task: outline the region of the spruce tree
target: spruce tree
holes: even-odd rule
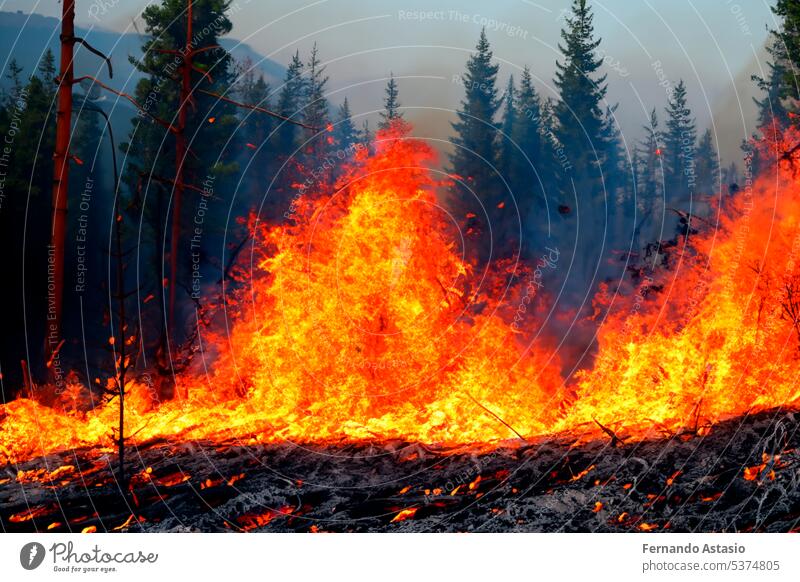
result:
[[[541,226],[534,218],[535,211],[544,209],[546,195],[553,185],[554,175],[552,151],[545,139],[545,121],[540,97],[534,86],[529,67],[524,67],[519,88],[516,94],[514,115],[511,135],[515,146],[508,171],[515,194],[531,245],[527,245],[531,251],[541,241],[537,238]]]
[[[272,187],[274,200],[277,205],[284,207],[284,212],[288,211],[291,197],[296,194],[293,185],[301,183],[307,178],[302,174],[301,153],[299,149],[303,141],[311,136],[300,127],[286,121],[278,121],[276,130],[273,135],[276,173]],[[305,66],[297,50],[290,60],[278,98],[277,110],[282,116],[295,121],[302,121],[306,100],[306,80],[304,74]]]
[[[656,239],[664,208],[664,156],[663,135],[659,128],[659,123],[655,107],[651,112],[649,122],[643,127],[645,135],[636,151],[640,161],[637,194],[637,230],[636,234],[639,238],[639,244],[644,245],[652,242]]]
[[[786,100],[787,89],[784,87],[788,72],[781,38],[775,37],[768,50],[772,60],[767,63],[769,71],[767,78],[765,79],[755,75],[752,78],[764,95],[762,99],[753,98],[758,108],[758,127],[763,131],[774,131],[788,126],[790,121],[789,111]]]
[[[241,109],[237,112],[241,124],[238,129],[242,175],[243,192],[236,197],[235,209],[239,215],[243,215],[263,202],[268,215],[275,215],[273,206],[276,201],[274,196],[267,196],[264,201],[264,194],[269,186],[275,170],[275,154],[268,142],[275,127],[275,118],[246,109]],[[266,109],[271,109],[270,95],[272,91],[263,74],[257,74],[255,67],[250,59],[246,59],[242,65],[243,71],[236,88],[238,97],[241,102]]]
[[[335,130],[336,144],[338,149],[345,151],[353,145],[358,142],[359,136],[352,119],[352,116],[347,97],[338,109]]]
[[[48,48],[45,52],[38,66],[39,76],[46,87],[55,87],[55,77],[56,73],[55,58],[52,50]]]
[[[12,59],[9,64],[7,77],[11,83],[11,89],[7,96],[6,102],[15,100],[19,94],[22,88],[22,84],[20,76],[23,70],[19,65],[16,59]]]
[[[689,198],[695,191],[695,156],[696,134],[695,122],[687,103],[686,87],[681,79],[672,93],[666,110],[667,114],[666,129],[664,137],[665,163],[665,197],[669,207],[687,207]]]
[[[351,158],[356,146],[360,140],[360,135],[353,122],[349,103],[346,97],[338,110],[334,128],[335,143],[337,150],[335,158],[336,164],[333,170],[333,180],[337,179],[342,173],[343,169],[343,163]]]
[[[465,96],[457,113],[458,121],[452,124],[456,135],[450,141],[456,146],[451,158],[453,172],[462,178],[479,196],[486,195],[493,190],[496,183],[494,172],[490,165],[494,165],[496,160],[495,138],[496,134],[495,116],[499,107],[499,102],[496,84],[498,65],[492,63],[493,55],[484,29],[482,30],[476,47],[476,51],[468,60],[465,74],[461,77],[465,88]]]
[[[707,129],[704,133],[699,141],[696,152],[696,168],[697,192],[704,196],[713,197],[715,193],[719,190],[719,180],[720,176],[718,155],[715,148],[711,130]]]
[[[566,18],[566,28],[561,31],[563,43],[558,46],[564,57],[562,62],[557,62],[555,82],[559,95],[554,111],[556,121],[555,134],[559,143],[564,149],[567,164],[561,164],[565,171],[561,184],[567,198],[574,196],[569,176],[573,178],[575,186],[580,195],[588,200],[597,195],[600,188],[599,173],[605,162],[604,157],[607,146],[607,128],[604,117],[605,107],[603,103],[607,92],[606,76],[598,73],[603,61],[595,52],[602,39],[594,39],[593,13],[585,0],[573,0],[571,16]]]
[[[722,181],[723,185],[727,187],[730,194],[735,194],[740,188],[739,182],[740,180],[738,166],[733,160],[730,164],[721,170]]]
[[[784,147],[782,143],[784,130],[792,124],[794,113],[790,111],[792,99],[787,99],[788,90],[785,86],[788,72],[784,46],[780,36],[773,32],[773,41],[767,49],[772,61],[767,63],[768,73],[766,79],[754,74],[751,78],[764,95],[761,99],[753,98],[758,110],[758,131],[753,134],[752,139],[744,140],[741,146],[745,159],[749,159],[753,174],[758,174],[775,161],[776,154],[764,153],[778,151]],[[755,145],[758,140],[766,140],[771,145],[767,148],[760,148]]]
[[[663,159],[664,161],[663,135],[659,128],[659,123],[655,107],[651,112],[649,123],[644,126],[645,137],[642,141],[637,151],[641,156],[641,177],[638,191],[640,196],[641,203],[639,209],[645,213],[650,213],[656,205],[663,204],[664,176]]]
[[[513,190],[514,186],[514,180],[511,174],[516,160],[519,156],[517,148],[513,138],[513,132],[516,124],[517,104],[516,90],[513,75],[510,75],[505,92],[502,98],[503,106],[503,113],[501,125],[501,132],[498,133],[498,169],[502,177],[509,185]]]
[[[358,134],[359,138],[359,143],[368,149],[368,151],[372,152],[374,147],[374,143],[375,135],[369,124],[369,120],[365,119],[362,125],[362,127]]]
[[[312,49],[306,68],[307,76],[305,81],[304,106],[302,119],[304,123],[314,129],[312,136],[306,136],[308,140],[305,145],[304,150],[308,162],[313,165],[321,163],[328,151],[330,143],[333,139],[330,134],[329,107],[325,94],[328,78],[325,74],[325,68],[321,63],[316,42]]]
[[[558,226],[556,243],[560,246],[562,254],[575,257],[572,268],[563,284],[572,301],[581,302],[603,276],[609,262],[603,254],[616,243],[608,240],[608,233],[613,231],[614,200],[607,199],[609,182],[607,174],[610,166],[618,165],[618,151],[616,143],[616,128],[605,118],[609,110],[605,102],[607,88],[605,75],[599,72],[603,59],[596,53],[601,40],[594,35],[593,13],[585,0],[573,0],[570,16],[566,17],[566,27],[561,31],[562,43],[558,46],[564,58],[558,62],[554,81],[559,97],[553,111],[555,124],[551,138],[551,145],[559,164],[557,175],[561,200],[549,207],[558,210],[554,217]]]
[[[781,19],[781,24],[779,30],[771,31],[776,41],[772,46],[777,50],[772,55],[774,61],[785,65],[782,71],[783,77],[780,92],[782,98],[797,101],[800,95],[796,73],[800,68],[800,4],[795,0],[778,0],[773,8],[773,13]]]
[[[379,124],[379,129],[386,129],[394,121],[403,118],[403,113],[400,111],[399,94],[397,83],[392,73],[390,73],[390,78],[385,89],[384,110],[380,114],[381,120]]]
[[[300,120],[305,102],[305,90],[304,65],[297,50],[292,57],[286,72],[283,85],[279,94],[277,107],[280,114],[285,117],[295,120]],[[281,121],[276,136],[276,148],[279,156],[284,158],[291,155],[299,144],[301,128],[294,124]]]

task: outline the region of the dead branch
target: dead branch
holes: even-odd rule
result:
[[[623,444],[627,437],[620,437],[611,429],[601,424],[598,420],[593,417],[592,419],[611,439],[611,446],[614,447]]]
[[[106,90],[129,101],[136,109],[149,117],[170,131],[174,133],[178,132],[177,128],[168,122],[152,114],[135,100],[132,96],[124,92],[119,91],[105,84],[91,75],[85,75],[72,80],[76,84],[84,80],[89,80]]]
[[[280,114],[258,106],[242,103],[229,98],[214,92],[201,89],[198,89],[198,92],[214,97],[220,100],[242,108],[251,110],[269,115],[285,122],[293,124],[315,132],[321,131],[321,129],[310,126]]]
[[[492,411],[482,404],[469,393],[465,391],[464,393],[477,405],[509,429],[523,441],[527,443],[527,439],[523,436],[515,429],[498,415]]]

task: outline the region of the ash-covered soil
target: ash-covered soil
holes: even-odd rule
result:
[[[797,412],[770,411],[717,424],[705,435],[688,434],[638,442],[612,442],[612,438],[579,444],[565,436],[533,443],[507,443],[497,449],[445,449],[399,442],[304,446],[288,443],[269,445],[241,441],[179,443],[154,442],[128,450],[131,490],[124,495],[108,467],[116,462],[116,455],[90,450],[72,450],[1,468],[0,477],[0,524],[4,531],[95,531],[456,532],[793,531],[800,531],[800,438]]]

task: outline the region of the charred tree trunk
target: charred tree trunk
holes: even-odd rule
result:
[[[179,342],[176,330],[176,315],[175,311],[178,274],[178,260],[181,225],[180,225],[185,179],[185,161],[188,150],[186,141],[187,108],[191,98],[192,42],[193,7],[192,0],[187,0],[187,20],[185,46],[182,52],[183,56],[180,97],[178,116],[178,123],[176,135],[175,182],[175,192],[172,215],[171,236],[169,298],[167,319],[168,321],[168,339],[167,347],[173,346],[177,346]],[[175,382],[175,397],[180,398],[188,396]],[[170,355],[174,350],[168,350]]]
[[[48,303],[47,326],[45,340],[45,355],[50,371],[54,370],[53,359],[57,352],[60,342],[63,300],[65,243],[69,168],[69,156],[71,129],[73,69],[75,0],[63,0],[62,18],[60,66],[58,94],[52,199],[52,224],[48,271]]]

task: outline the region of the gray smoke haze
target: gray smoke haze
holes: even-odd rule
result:
[[[462,96],[462,87],[452,79],[460,74],[484,25],[501,68],[500,80],[503,85],[509,74],[519,75],[524,64],[530,66],[542,96],[553,96],[552,80],[558,55],[559,32],[571,0],[500,0],[490,3],[474,0],[379,0],[372,2],[348,0],[269,0],[233,0],[231,12],[235,36],[271,59],[285,64],[297,49],[305,56],[316,41],[331,78],[329,99],[336,105],[347,96],[356,117],[376,123],[386,79],[390,71],[400,78],[401,101],[418,135],[432,138],[441,150],[451,133],[450,122]],[[617,117],[625,144],[632,149],[654,106],[662,119],[668,89],[684,78],[699,131],[712,127],[724,163],[740,159],[739,143],[754,131],[755,108],[751,97],[758,95],[749,77],[766,68],[764,47],[768,29],[776,26],[768,0],[592,0],[596,32],[603,40],[600,49],[606,60],[609,106],[618,103]],[[153,0],[94,1],[78,7],[78,21],[85,25],[131,31],[140,11]],[[47,3],[7,0],[3,7],[56,15],[60,6]]]
[[[453,79],[463,73],[464,65],[484,25],[500,66],[501,86],[511,73],[518,77],[524,65],[530,66],[543,97],[554,96],[552,81],[559,52],[559,34],[570,1],[560,0],[480,2],[476,1],[324,2],[300,6],[290,0],[278,0],[257,8],[246,6],[234,18],[237,35],[269,57],[284,63],[296,49],[306,54],[316,41],[331,77],[331,101],[338,102],[347,96],[356,115],[376,121],[375,111],[380,109],[385,80],[391,70],[400,80],[401,101],[419,136],[446,141],[464,89]],[[712,126],[725,164],[740,158],[739,143],[752,132],[755,113],[752,97],[757,94],[749,77],[765,66],[763,48],[769,27],[775,26],[769,3],[762,1],[707,0],[700,2],[685,0],[631,2],[622,0],[593,1],[596,31],[602,38],[601,53],[606,59],[609,106],[618,103],[617,116],[623,139],[630,149],[641,136],[650,111],[655,106],[662,121],[669,88],[683,78],[700,131]],[[261,20],[247,17],[250,12],[265,14]]]

